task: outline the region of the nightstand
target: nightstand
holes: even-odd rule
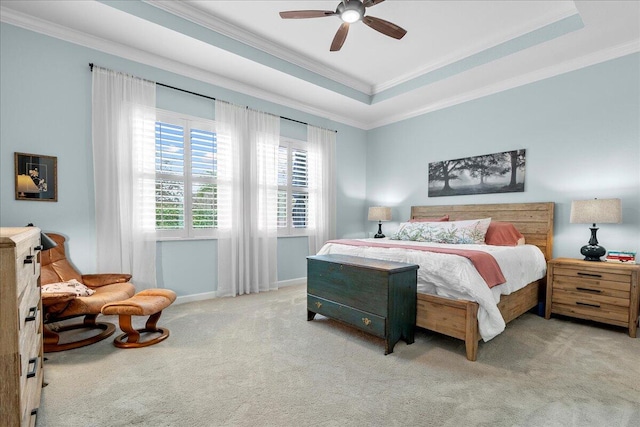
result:
[[[552,314],[557,314],[620,326],[627,328],[630,337],[636,337],[638,322],[640,291],[639,287],[640,265],[636,264],[585,261],[576,259],[564,258],[558,258],[548,261],[545,318],[549,319]]]

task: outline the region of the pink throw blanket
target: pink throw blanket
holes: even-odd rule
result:
[[[428,247],[396,244],[381,243],[349,239],[342,239],[340,240],[330,240],[326,242],[353,246],[371,247],[398,248],[456,255],[464,257],[470,260],[490,288],[506,282],[502,272],[497,262],[493,256],[485,252],[473,250],[445,248]]]

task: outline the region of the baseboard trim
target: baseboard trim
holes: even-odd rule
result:
[[[281,281],[278,282],[278,288],[286,287],[288,286],[301,285],[306,284],[307,280],[307,278],[306,277],[303,277],[299,278]]]
[[[215,291],[209,292],[197,294],[178,296],[173,304],[180,304],[198,301],[206,300],[216,298],[216,293]]]
[[[174,304],[180,304],[211,299],[217,298],[217,294],[214,290],[213,292],[209,292],[189,295],[178,296]],[[301,285],[306,284],[307,279],[306,277],[297,278],[277,282],[278,288],[282,288],[290,286]]]

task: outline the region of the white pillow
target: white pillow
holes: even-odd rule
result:
[[[81,297],[92,296],[95,292],[95,290],[89,288],[83,284],[74,279],[72,279],[66,282],[60,282],[42,285],[41,288],[41,292],[46,293],[56,293],[63,292],[67,293],[71,292],[76,294],[76,296]]]
[[[485,219],[459,221],[439,222],[424,222],[402,223],[399,230],[390,239],[453,244],[484,244],[488,227],[491,222],[491,218],[483,218]]]

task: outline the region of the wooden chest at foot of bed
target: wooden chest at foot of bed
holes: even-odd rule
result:
[[[308,257],[307,292],[307,300],[308,320],[313,320],[316,313],[348,324],[385,340],[385,355],[393,352],[393,347],[401,338],[408,344],[413,343],[416,318],[417,265],[335,254],[312,256]]]

